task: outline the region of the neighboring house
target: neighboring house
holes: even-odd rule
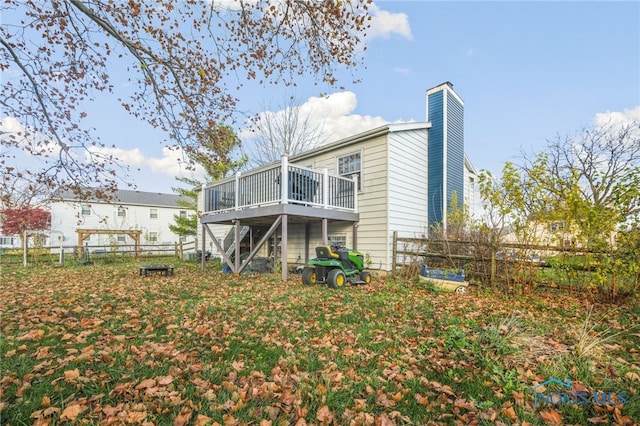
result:
[[[11,235],[11,236],[0,234],[0,249],[17,249],[21,248],[21,241],[19,236],[17,235]]]
[[[113,194],[113,198],[109,200],[96,199],[96,198],[80,201],[69,191],[62,191],[51,200],[51,244],[53,248],[58,244],[66,246],[84,246],[106,248],[127,247],[130,252],[135,245],[168,244],[186,240],[172,233],[169,229],[169,225],[174,223],[174,215],[188,215],[196,213],[178,205],[176,201],[184,197],[178,195],[127,190],[120,190]]]
[[[512,226],[507,227],[504,231],[501,241],[505,243],[526,244],[545,246],[552,248],[581,248],[585,247],[585,242],[580,239],[578,230],[575,225],[570,225],[563,221],[551,221],[529,220],[525,232],[516,233]],[[618,233],[615,230],[608,235],[607,241],[612,247],[616,247],[616,240]],[[555,253],[555,251],[551,250],[547,255]]]
[[[370,268],[389,271],[392,265],[393,232],[410,237],[427,235],[430,225],[440,224],[446,227],[446,212],[456,192],[459,206],[473,199],[468,190],[475,187],[476,172],[464,153],[464,138],[463,101],[453,90],[452,84],[448,82],[427,90],[427,121],[388,124],[289,158],[284,157],[281,163],[252,170],[207,186],[200,193],[202,245],[208,248],[207,241],[215,243],[219,255],[228,262],[234,271],[241,272],[244,265],[229,256],[233,253],[249,252],[249,258],[253,255],[281,255],[283,279],[287,278],[288,263],[301,264],[314,257],[314,247],[328,242],[341,241],[348,247],[356,247],[371,258]]]
[[[0,234],[0,249],[19,249],[21,245],[20,240],[20,236],[16,235],[8,235]]]

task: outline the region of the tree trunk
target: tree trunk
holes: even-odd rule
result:
[[[23,266],[26,267],[27,265],[27,261],[28,241],[28,237],[26,229],[25,231],[24,229],[22,238],[23,256]]]

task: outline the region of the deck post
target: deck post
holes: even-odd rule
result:
[[[329,176],[328,169],[325,165],[323,168],[323,207],[326,208],[328,207],[329,195]]]
[[[352,226],[352,232],[353,244],[351,245],[354,247],[352,248],[357,250],[357,233],[358,223],[356,222],[354,222]]]
[[[328,243],[328,220],[325,218],[323,218],[322,221],[322,235],[323,245],[327,245]]]
[[[236,174],[235,179],[235,210],[239,210],[240,192],[240,179],[241,173],[239,170]]]
[[[304,255],[305,255],[304,260],[305,266],[309,260],[309,255],[310,235],[310,225],[307,221],[305,224],[305,250]]]
[[[235,250],[235,256],[234,265],[235,267],[234,272],[238,272],[240,268],[240,228],[241,228],[239,220],[235,220],[234,228]]]
[[[357,213],[358,211],[358,177],[357,175],[353,175],[354,189],[353,193],[354,201],[354,212]]]
[[[287,262],[288,253],[287,249],[288,243],[288,214],[282,214],[281,231],[281,278],[283,282],[286,282],[288,278],[288,260]]]
[[[288,204],[288,200],[289,196],[288,190],[289,186],[288,181],[289,176],[288,173],[288,158],[286,154],[283,154],[281,158],[281,204]]]
[[[203,270],[205,269],[206,261],[206,233],[204,229],[204,225],[203,223],[201,250],[201,269]]]

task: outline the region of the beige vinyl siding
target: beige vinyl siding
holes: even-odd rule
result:
[[[301,160],[300,164],[308,164],[312,160],[314,169],[321,169],[327,166],[329,173],[337,173],[337,158],[357,152],[361,152],[361,190],[358,196],[358,212],[360,216],[357,232],[357,249],[368,255],[372,258],[372,268],[377,268],[388,263],[387,242],[385,237],[388,233],[387,222],[387,138],[388,132],[376,137],[342,147],[338,147],[328,152],[320,152],[313,157]],[[329,223],[329,234],[342,233],[346,234],[348,246],[353,247],[352,232],[352,225]],[[321,243],[321,228],[317,225],[312,225],[310,245],[310,256],[314,257],[315,246]],[[298,250],[297,241],[295,246],[290,245],[290,249]]]
[[[295,264],[299,264],[301,265],[305,263],[305,224],[294,224],[288,223],[287,229],[288,235],[287,260],[290,267]],[[280,230],[277,230],[278,236],[281,236]]]
[[[371,269],[376,269],[387,264],[386,236],[388,232],[388,220],[387,216],[388,204],[388,189],[387,142],[388,134],[370,141],[365,149],[366,156],[363,164],[365,168],[363,192],[359,195],[359,207],[360,221],[358,227],[358,249],[364,253],[368,253],[372,261]]]

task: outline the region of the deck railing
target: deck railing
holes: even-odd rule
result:
[[[234,176],[203,187],[204,201],[204,213],[216,213],[277,204],[298,204],[329,209],[357,212],[357,178],[351,179],[329,174],[326,167],[320,171],[288,163],[288,158],[284,155],[280,163],[246,172],[238,173]]]

